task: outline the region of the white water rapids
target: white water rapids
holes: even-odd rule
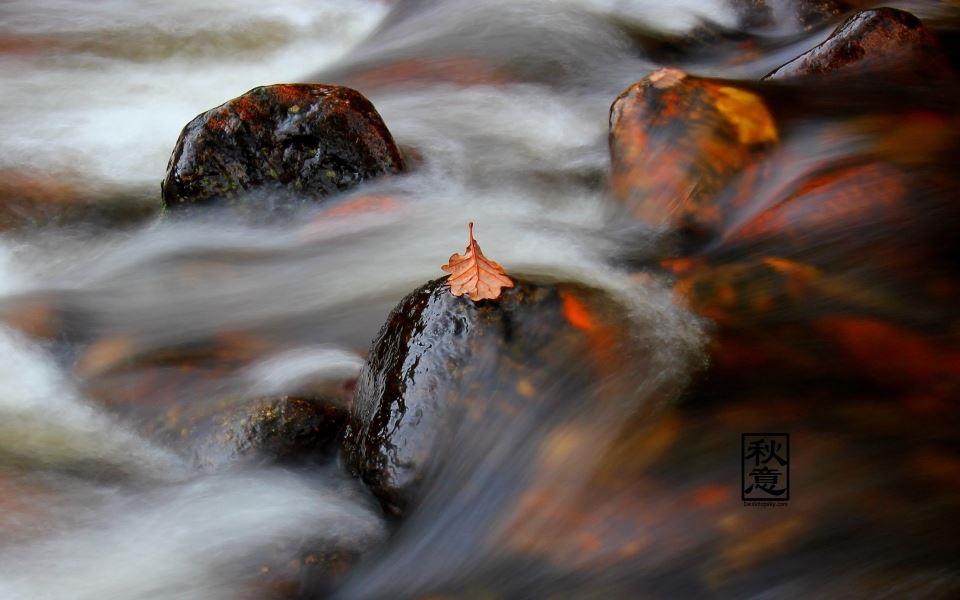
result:
[[[624,73],[591,90],[522,83],[464,88],[443,85],[370,96],[400,144],[417,149],[424,162],[419,173],[380,185],[417,203],[388,215],[310,223],[309,211],[291,224],[233,222],[215,215],[207,219],[165,219],[114,232],[79,227],[0,237],[0,292],[10,299],[28,293],[67,299],[91,335],[132,334],[146,350],[199,339],[225,328],[297,326],[303,343],[220,378],[213,387],[255,394],[287,392],[314,378],[351,378],[389,308],[409,290],[438,275],[438,264],[462,242],[465,220],[473,219],[487,252],[520,273],[589,282],[628,297],[640,320],[658,320],[666,355],[676,359],[698,344],[698,330],[671,307],[663,289],[640,287],[607,262],[626,246],[606,225],[612,210],[603,194],[583,182],[605,169],[606,110],[611,97],[632,75]],[[14,491],[39,490],[27,500],[45,518],[0,541],[0,599],[237,598],[247,590],[243,567],[261,549],[308,538],[348,539],[360,551],[383,541],[384,525],[368,501],[358,500],[359,486],[336,475],[291,473],[279,467],[197,475],[176,451],[150,441],[77,391],[84,382],[56,345],[48,348],[6,328],[0,334],[0,473]],[[38,39],[50,46],[0,54],[0,169],[46,173],[87,193],[123,193],[133,202],[155,202],[168,155],[182,126],[197,113],[261,84],[299,80],[343,55],[373,29],[391,7],[376,1],[284,0],[279,2],[22,0],[0,5],[0,37]],[[531,32],[530,43],[553,35],[583,37],[565,4],[532,3],[513,25]],[[579,62],[636,64],[616,37],[598,42]],[[698,2],[665,15],[661,6],[654,20],[685,28],[701,10]],[[185,275],[184,263],[224,260],[225,272],[205,280]],[[436,16],[436,28],[467,23],[455,4]],[[648,243],[630,243],[633,253],[646,254],[653,239]],[[417,34],[429,42],[430,27]]]

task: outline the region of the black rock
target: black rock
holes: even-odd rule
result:
[[[280,84],[256,88],[193,119],[182,131],[168,165],[161,192],[165,206],[170,209],[199,204],[234,204],[244,202],[268,203],[278,199],[318,199],[351,187],[367,179],[400,172],[404,166],[400,152],[377,111],[365,97],[350,88],[318,84]],[[243,193],[255,189],[264,193],[253,195]]]
[[[360,376],[344,443],[348,464],[369,486],[390,514],[401,515],[416,501],[431,472],[446,455],[460,425],[492,428],[499,419],[514,422],[573,397],[582,402],[609,370],[622,370],[622,349],[629,343],[628,324],[622,308],[604,293],[572,284],[537,284],[520,281],[496,300],[476,302],[452,295],[443,280],[436,280],[411,293],[395,308],[373,344],[367,364]]]

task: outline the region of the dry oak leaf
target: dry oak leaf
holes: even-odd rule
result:
[[[508,277],[500,264],[485,257],[473,235],[473,222],[469,223],[469,240],[464,254],[453,254],[447,263],[440,268],[450,274],[447,282],[453,295],[460,296],[466,294],[474,301],[485,299],[495,299],[500,296],[502,288],[510,288],[514,286],[514,282]]]

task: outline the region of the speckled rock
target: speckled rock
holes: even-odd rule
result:
[[[234,204],[252,202],[263,204],[294,199],[318,199],[351,187],[367,179],[400,172],[403,166],[401,154],[377,111],[365,97],[350,88],[319,84],[280,84],[256,88],[193,119],[182,131],[168,165],[162,191],[164,204],[169,209],[198,204]],[[256,189],[263,193],[253,195],[243,193]]]

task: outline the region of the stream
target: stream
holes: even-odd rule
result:
[[[709,568],[703,589],[690,582],[742,519],[732,512],[719,526],[669,500],[696,497],[709,469],[687,461],[683,483],[661,466],[672,487],[643,483],[645,541],[633,553],[590,558],[578,545],[552,562],[536,549],[518,554],[507,507],[535,478],[522,468],[574,420],[595,436],[548,474],[552,486],[591,506],[599,537],[615,534],[626,494],[601,491],[591,479],[633,416],[678,402],[709,365],[714,325],[679,302],[655,267],[676,246],[670,231],[631,219],[607,191],[609,106],[621,91],[661,65],[679,66],[698,75],[753,82],[827,37],[838,19],[809,28],[780,2],[772,25],[748,25],[730,2],[625,0],[276,0],[7,0],[0,7],[0,181],[22,182],[103,207],[94,217],[0,233],[0,314],[43,321],[39,329],[0,326],[0,600],[218,599],[289,597],[290,589],[263,579],[265,554],[275,565],[296,562],[306,548],[332,546],[365,558],[333,588],[308,579],[292,592],[301,598],[573,598],[688,597],[708,588],[719,597],[839,596],[914,584],[931,596],[960,587],[953,541],[931,538],[902,564],[873,558],[814,562],[854,519],[852,510],[830,521],[830,531],[795,542],[796,556],[763,575],[736,577],[737,558]],[[485,253],[527,279],[578,282],[618,299],[646,362],[631,367],[629,351],[617,359],[638,381],[634,392],[607,404],[573,392],[561,376],[549,390],[554,408],[466,430],[421,509],[400,524],[386,516],[361,482],[347,475],[335,456],[305,465],[239,462],[213,467],[142,427],[166,402],[216,409],[310,389],[345,398],[390,310],[411,290],[443,274],[438,267],[464,245],[467,221],[473,221]],[[156,209],[168,158],[182,127],[194,116],[258,85],[302,81],[347,84],[369,97],[405,154],[410,170],[279,216],[210,211],[160,214]],[[826,89],[780,132],[792,159],[780,178],[755,193],[773,205],[786,179],[862,155],[886,126],[873,124],[818,138],[819,118],[861,111],[845,91]],[[707,404],[670,434],[701,457],[728,452],[704,440],[726,426],[735,446],[742,431]],[[908,321],[929,336],[950,315],[948,306],[891,293],[894,299],[870,297],[877,315]],[[817,506],[837,506],[887,484],[841,463],[841,484],[822,492]],[[797,443],[828,452],[835,440],[820,415],[798,418]],[[899,3],[928,22],[956,26],[960,19],[951,3]],[[915,530],[877,539],[853,535],[838,553],[908,543]],[[360,196],[395,199],[384,210],[327,212],[327,208]],[[788,82],[775,89],[774,112],[786,112],[803,90]],[[930,111],[944,110],[954,99],[919,86],[913,92]],[[526,526],[548,538],[561,528],[545,507],[543,521]],[[788,520],[805,521],[819,508],[793,505]],[[722,475],[738,478],[736,448]],[[871,461],[887,447],[881,440],[862,453]],[[847,281],[869,269],[858,264],[842,271]],[[914,524],[925,533],[944,523],[938,518]],[[799,474],[811,487],[831,476]],[[928,510],[953,510],[954,495]],[[952,449],[955,437],[937,432],[938,440]],[[865,112],[886,105],[873,95]],[[920,157],[916,169],[941,164]],[[124,356],[146,357],[120,367]]]

